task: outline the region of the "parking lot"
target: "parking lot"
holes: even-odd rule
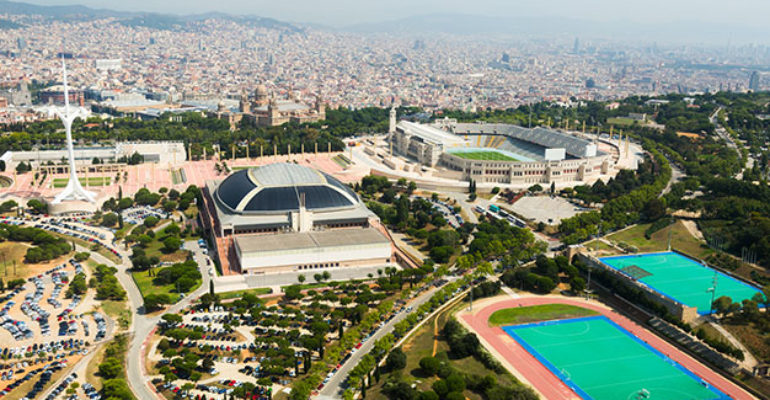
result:
[[[72,258],[67,262],[30,277],[20,286],[4,293],[0,300],[0,356],[4,361],[0,362],[0,395],[12,398],[32,398],[38,395],[54,374],[88,353],[94,344],[106,338],[108,334],[108,323],[104,315],[94,311],[94,291],[90,290],[83,296],[74,295],[67,299],[66,294],[69,283],[76,274],[82,273],[88,277],[90,271]],[[35,382],[28,394],[13,392],[27,381]]]
[[[525,196],[520,199],[510,206],[513,211],[527,219],[537,222],[542,222],[549,225],[557,225],[564,219],[572,217],[587,210],[576,205],[561,197],[539,196]]]
[[[132,207],[121,211],[124,223],[137,225],[143,223],[144,219],[150,216],[154,216],[161,220],[170,218],[170,214],[160,209],[147,206],[143,206],[139,207]]]
[[[209,399],[221,399],[237,392],[241,386],[248,387],[251,399],[272,398],[272,394],[288,388],[297,375],[305,373],[305,365],[316,364],[323,356],[322,349],[339,340],[340,332],[355,327],[361,329],[360,338],[348,348],[340,349],[338,364],[330,369],[317,390],[321,390],[366,342],[398,314],[408,311],[403,300],[385,300],[389,295],[376,284],[343,282],[324,289],[312,289],[299,298],[293,297],[277,304],[275,300],[266,302],[255,297],[238,299],[219,305],[206,306],[199,304],[178,314],[180,321],[160,321],[157,335],[150,346],[147,358],[147,364],[153,384],[159,392],[192,398],[205,395]],[[182,361],[191,357],[198,360],[195,369],[167,382],[168,373]],[[359,321],[370,308],[382,309],[378,320]],[[355,299],[369,305],[354,312],[349,305]],[[187,336],[185,340],[179,341],[167,335],[178,337],[182,331]],[[386,286],[391,278],[383,276],[381,283]],[[422,292],[421,288],[415,290],[415,295]]]

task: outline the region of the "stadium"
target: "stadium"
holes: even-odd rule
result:
[[[240,170],[221,180],[208,180],[204,189],[204,224],[217,240],[217,255],[223,265],[229,265],[225,273],[253,275],[323,269],[381,266],[390,265],[393,252],[391,242],[375,214],[371,212],[353,191],[334,177],[309,167],[290,163],[277,163]]]
[[[421,165],[438,169],[441,177],[467,181],[472,179],[480,183],[521,184],[545,184],[565,182],[580,182],[593,181],[601,175],[609,173],[615,166],[611,154],[600,151],[596,143],[567,133],[539,127],[530,129],[508,124],[476,123],[459,123],[450,119],[441,120],[429,125],[403,121],[397,123],[391,118],[390,152],[415,160]]]

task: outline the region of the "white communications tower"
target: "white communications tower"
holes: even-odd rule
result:
[[[52,203],[57,204],[66,201],[82,200],[95,203],[94,193],[87,191],[82,187],[76,174],[72,134],[71,129],[74,119],[78,116],[78,112],[70,113],[68,91],[66,67],[64,60],[62,58],[63,78],[65,108],[63,113],[58,113],[62,121],[65,128],[67,145],[69,160],[69,170],[70,174],[68,183],[64,190],[56,196]]]

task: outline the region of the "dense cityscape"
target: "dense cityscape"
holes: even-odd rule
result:
[[[422,38],[414,35],[345,33],[291,25],[261,27],[226,19],[208,19],[195,22],[190,29],[158,29],[130,24],[111,18],[84,21],[52,20],[43,17],[7,15],[3,18],[21,24],[21,28],[0,30],[2,85],[12,86],[22,81],[43,86],[59,82],[59,54],[69,56],[73,89],[88,90],[87,100],[103,100],[137,93],[151,99],[174,102],[199,99],[238,99],[242,93],[250,93],[260,84],[279,96],[293,95],[306,101],[321,93],[330,106],[359,108],[368,106],[413,105],[430,109],[453,108],[507,108],[544,100],[568,103],[571,98],[591,100],[618,99],[632,95],[685,94],[724,91],[747,91],[754,66],[768,62],[770,50],[763,46],[743,45],[730,49],[702,46],[631,45],[604,40],[591,42],[578,36],[549,41],[500,37],[487,41],[485,36],[434,35]]]

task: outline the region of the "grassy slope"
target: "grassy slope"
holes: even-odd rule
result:
[[[517,308],[511,308],[499,310],[495,312],[490,316],[489,321],[490,326],[508,325],[563,319],[599,315],[596,311],[591,310],[575,306],[562,304],[548,304]]]
[[[415,384],[417,389],[424,391],[431,390],[431,385],[439,378],[435,377],[426,378],[421,375],[419,367],[419,360],[432,354],[434,337],[433,333],[435,316],[425,323],[402,347],[407,356],[407,365],[401,372],[406,380]],[[508,373],[498,374],[488,369],[473,357],[466,357],[461,359],[450,358],[449,362],[456,369],[463,372],[482,376],[489,375],[494,375],[499,383],[510,386],[517,380]],[[376,399],[383,399],[387,397],[381,393],[382,384],[386,381],[389,374],[385,373],[381,377],[380,382],[367,390],[367,398]],[[462,302],[450,310],[440,315],[438,325],[440,331],[450,316],[460,309],[468,305]],[[483,400],[481,396],[469,390],[462,392],[468,400]],[[437,353],[447,352],[449,348],[447,343],[439,337]]]
[[[218,294],[220,299],[225,300],[230,299],[241,298],[244,294],[249,293],[259,296],[260,295],[268,294],[272,293],[272,288],[258,288],[256,289],[242,290],[238,291],[228,292]]]
[[[640,224],[629,229],[607,236],[608,239],[615,242],[624,242],[638,248],[640,252],[647,252],[666,251],[668,242],[669,228],[662,229],[654,233],[649,240],[645,238],[644,233],[651,224]],[[703,258],[712,253],[712,250],[702,247],[700,241],[691,235],[684,225],[678,221],[673,227],[671,236],[672,248],[694,257],[699,258]]]

